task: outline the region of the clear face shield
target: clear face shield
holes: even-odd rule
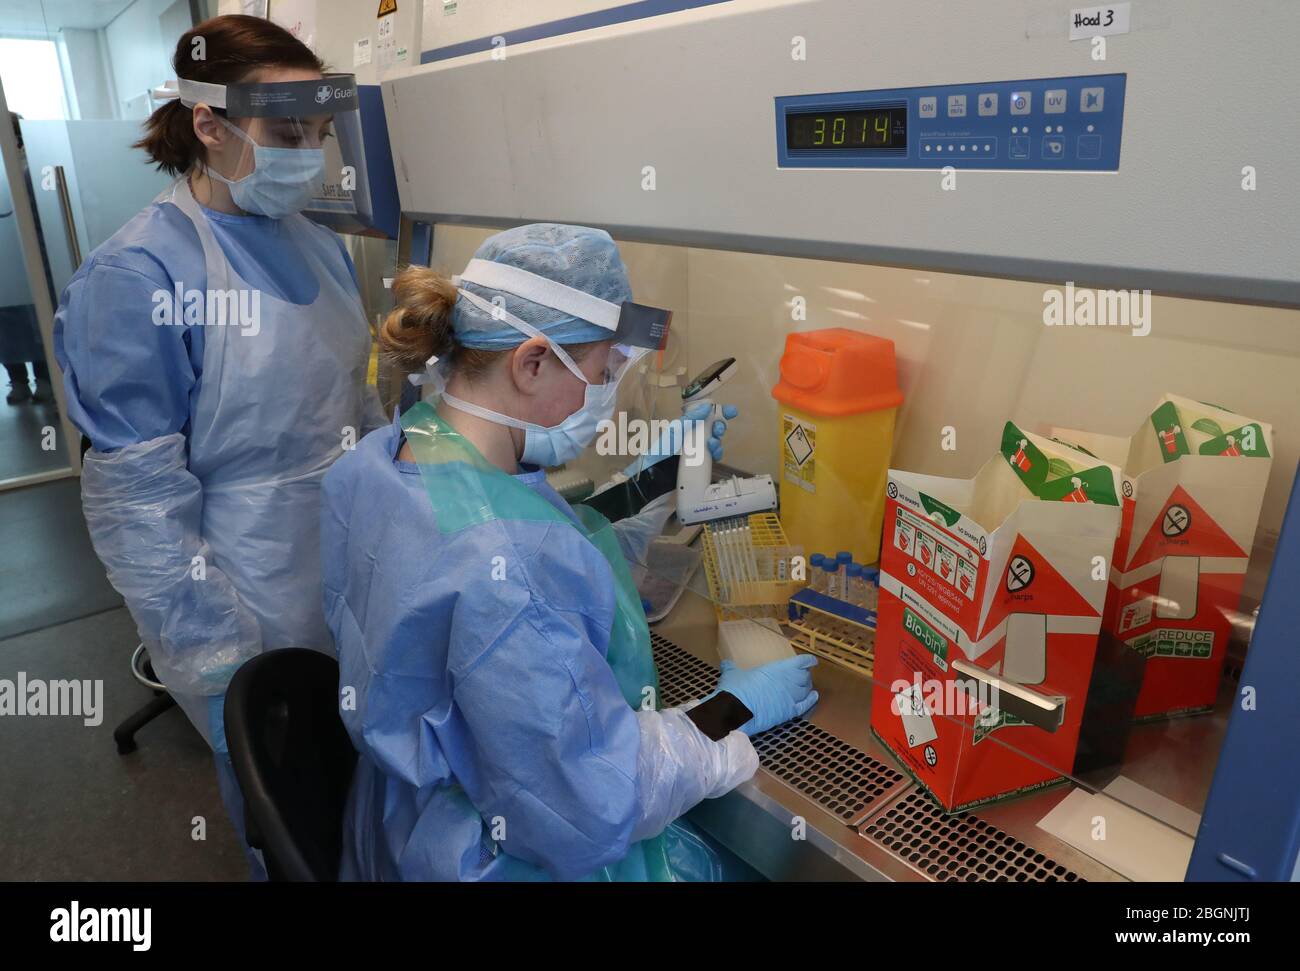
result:
[[[343,135],[349,144],[359,144],[360,123],[355,77],[348,73],[307,80],[239,83],[225,85],[179,79],[177,89],[181,102],[192,109],[201,103],[211,108],[222,126],[237,142],[237,150],[209,160],[206,174],[228,186],[235,204],[245,211],[278,219],[309,207],[327,208],[354,189],[356,177],[337,147]]]

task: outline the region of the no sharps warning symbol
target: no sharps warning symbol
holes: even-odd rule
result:
[[[1010,561],[1006,576],[1005,585],[1008,592],[1014,593],[1027,587],[1033,580],[1035,571],[1032,562],[1022,555],[1016,555]]]
[[[1175,504],[1168,507],[1165,512],[1161,524],[1161,530],[1164,536],[1172,538],[1183,534],[1191,526],[1191,516],[1189,510],[1183,505]]]

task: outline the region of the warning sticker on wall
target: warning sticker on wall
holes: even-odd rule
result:
[[[811,492],[815,492],[815,448],[816,430],[815,426],[785,413],[782,417],[783,445],[783,464],[785,481]]]

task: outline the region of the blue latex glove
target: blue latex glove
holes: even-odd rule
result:
[[[725,433],[727,426],[726,421],[717,418],[713,423],[710,436],[707,442],[707,446],[714,461],[720,461],[723,453],[721,438]],[[713,405],[703,402],[692,406],[684,412],[683,417],[684,421],[699,421],[708,419],[713,409]],[[738,414],[737,406],[725,405],[722,408],[723,417],[727,420],[734,419]]]
[[[729,692],[742,701],[755,716],[739,729],[752,737],[805,713],[813,708],[819,699],[818,691],[813,690],[810,669],[818,664],[818,658],[807,654],[800,654],[795,657],[769,663],[753,669],[741,669],[728,659],[722,662],[718,690]]]
[[[705,401],[688,407],[682,417],[669,422],[666,430],[645,454],[639,456],[622,471],[625,476],[632,477],[670,456],[681,454],[686,423],[708,420],[714,407]],[[720,461],[723,453],[721,438],[725,433],[728,424],[723,419],[714,419],[706,445],[714,461]],[[731,405],[724,405],[721,412],[726,420],[734,419],[738,414],[738,409]]]

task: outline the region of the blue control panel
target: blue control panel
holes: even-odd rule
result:
[[[1126,77],[1124,73],[777,97],[776,102],[777,165],[784,168],[963,169],[1052,171],[1117,171],[1119,166]]]

